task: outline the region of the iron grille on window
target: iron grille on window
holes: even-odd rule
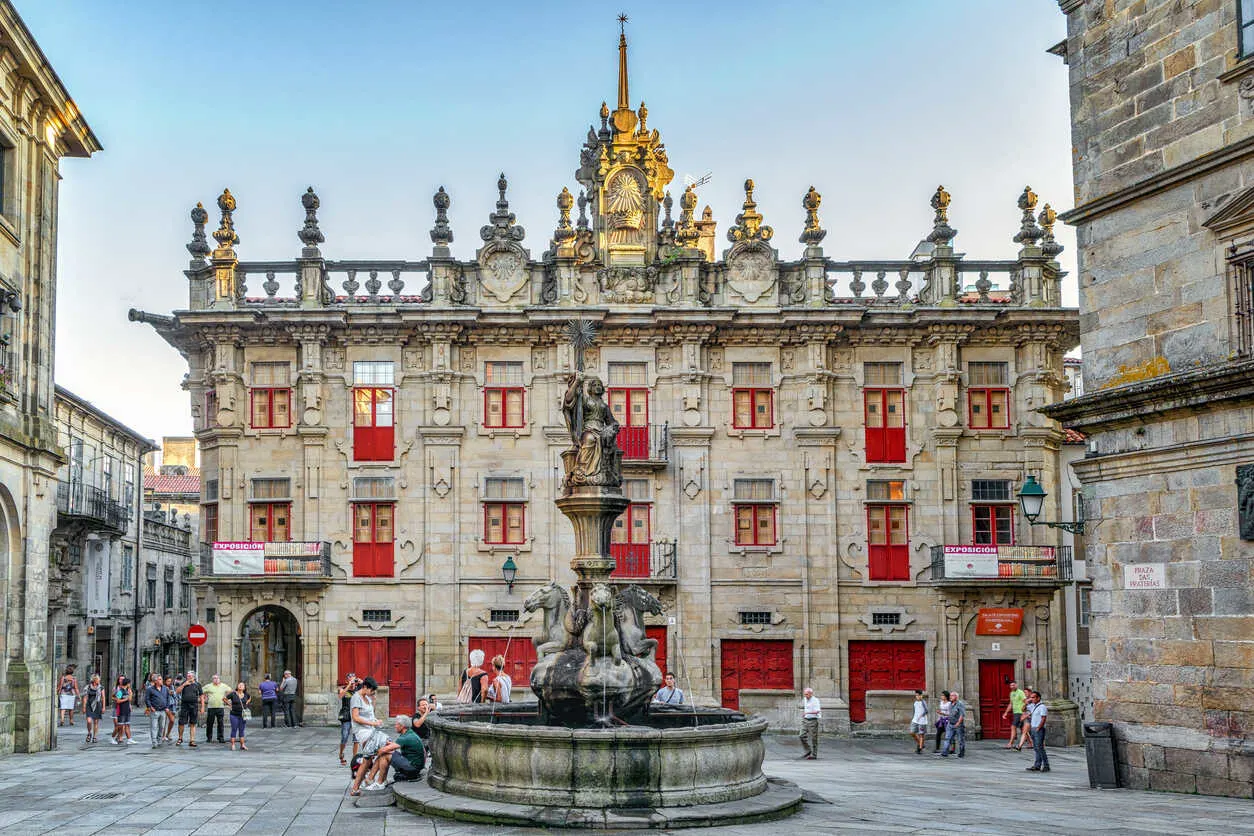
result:
[[[768,611],[742,611],[740,614],[740,624],[744,626],[755,625],[771,625],[771,613]]]
[[[252,479],[253,499],[286,499],[290,497],[290,479],[283,478],[281,479]]]
[[[863,364],[864,378],[864,385],[869,387],[888,386],[900,386],[902,381],[902,363],[867,362]]]
[[[490,611],[490,622],[497,623],[510,623],[515,622],[519,619],[520,611],[515,609],[494,609]]]
[[[390,609],[363,609],[362,614],[362,621],[369,622],[380,623],[392,621],[392,614]]]
[[[1246,250],[1229,257],[1228,268],[1233,296],[1233,342],[1236,355],[1240,357],[1254,356],[1254,251]],[[1242,35],[1247,55],[1254,45],[1249,42],[1254,35],[1243,28]],[[1244,22],[1254,25],[1254,20]]]
[[[1005,502],[1012,501],[1010,481],[1006,480],[972,480],[972,500],[979,502]]]
[[[901,619],[901,614],[894,612],[872,612],[872,625],[887,626],[895,626],[900,625]]]
[[[205,619],[206,623],[216,623],[216,608],[209,607],[205,609]]]
[[[867,484],[867,499],[875,501],[904,501],[904,481],[896,480],[869,480]]]

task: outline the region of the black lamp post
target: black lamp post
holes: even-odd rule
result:
[[[507,585],[509,593],[512,593],[512,587],[515,581],[517,571],[517,567],[512,558],[512,556],[508,556],[501,568],[502,576]]]
[[[1080,518],[1074,522],[1036,522],[1037,518],[1042,512],[1047,493],[1036,480],[1035,476],[1029,475],[1018,494],[1022,512],[1030,525],[1041,525],[1066,531],[1074,535],[1084,535],[1085,521],[1083,517],[1083,503],[1079,503]]]

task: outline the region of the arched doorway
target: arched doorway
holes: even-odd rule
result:
[[[264,606],[251,612],[242,622],[237,665],[239,680],[246,682],[253,693],[265,674],[269,673],[275,682],[280,681],[285,670],[290,670],[300,683],[295,711],[298,718],[303,716],[303,699],[304,681],[301,631],[295,617],[287,609],[277,606]]]

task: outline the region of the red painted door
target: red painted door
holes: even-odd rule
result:
[[[646,637],[657,640],[658,644],[655,655],[655,662],[664,676],[668,671],[667,662],[667,654],[668,628],[665,626],[646,626]]]
[[[620,425],[620,429],[617,439],[617,445],[623,453],[623,458],[629,460],[643,460],[649,457],[648,389],[642,388],[624,388],[614,387],[608,391],[608,402],[613,415]]]
[[[721,645],[721,687],[723,708],[739,709],[739,693],[741,689],[753,689],[791,691],[795,690],[793,672],[793,642],[789,640],[722,640]]]
[[[415,667],[415,638],[400,637],[387,639],[389,703],[389,711],[392,716],[403,714],[412,714],[416,708]]]
[[[370,676],[379,681],[385,680],[388,673],[387,662],[387,642],[385,638],[365,637],[341,637],[338,641],[338,683],[343,683],[348,673],[355,673],[360,679]]]
[[[865,692],[869,690],[905,690],[922,689],[925,685],[924,642],[908,641],[849,641],[849,701],[851,722],[864,722],[866,718]]]
[[[514,688],[529,688],[531,672],[537,662],[534,643],[527,637],[480,636],[468,639],[468,650],[477,648],[483,650],[485,656],[484,669],[494,676],[492,660],[495,655],[502,655],[506,661],[504,672],[510,676]],[[457,679],[460,685],[460,670]]]
[[[1013,723],[1009,717],[1003,717],[1003,713],[1009,700],[1010,684],[1015,678],[1015,662],[1011,660],[979,660],[979,698],[980,720],[982,735],[985,739],[1008,737]]]

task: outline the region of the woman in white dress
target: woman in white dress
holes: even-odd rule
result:
[[[353,735],[362,757],[350,789],[350,795],[360,795],[362,789],[375,790],[384,788],[392,752],[398,747],[380,730],[383,720],[376,719],[374,711],[374,697],[378,687],[373,677],[366,676],[349,703]],[[368,771],[371,779],[362,785]]]

